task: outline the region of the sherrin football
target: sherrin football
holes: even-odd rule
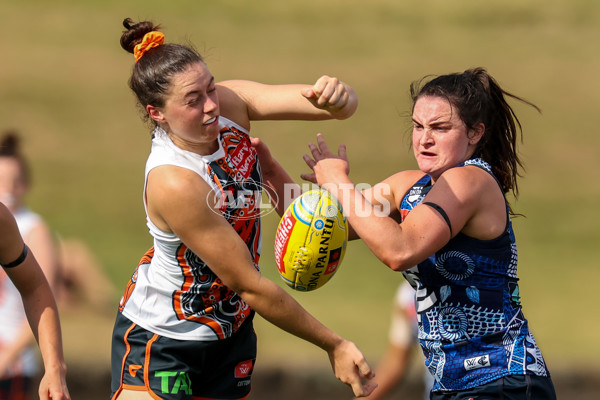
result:
[[[275,259],[279,274],[288,286],[299,291],[312,291],[322,286],[330,280],[338,269],[345,253],[348,237],[348,225],[341,206],[338,200],[326,190],[319,189],[305,192],[294,200],[287,209],[280,221],[275,235]]]

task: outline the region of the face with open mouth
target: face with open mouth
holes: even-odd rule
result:
[[[412,142],[414,154],[420,170],[429,175],[435,180],[447,169],[454,167],[470,158],[474,152],[476,144],[479,139],[474,140],[474,132],[469,130],[461,119],[457,111],[446,98],[430,96],[423,96],[416,101],[413,112],[413,129]]]
[[[218,147],[217,139],[219,132],[218,124],[219,114],[219,102],[214,78],[204,63],[197,63],[191,65],[184,71],[174,76],[171,81],[171,88],[167,96],[164,107],[154,107],[148,106],[149,115],[163,127],[176,145],[184,149],[201,154],[212,154]]]

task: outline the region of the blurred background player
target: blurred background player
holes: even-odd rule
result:
[[[388,344],[385,352],[375,369],[376,375],[373,381],[378,384],[377,389],[365,399],[372,400],[378,400],[390,398],[400,384],[404,382],[413,367],[417,367],[422,377],[423,391],[423,398],[428,400],[433,378],[423,366],[422,354],[417,354],[418,362],[413,358],[418,350],[418,341],[417,332],[418,328],[415,304],[415,290],[405,280],[398,288],[395,294],[388,338]]]

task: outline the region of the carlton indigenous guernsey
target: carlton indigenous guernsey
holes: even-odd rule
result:
[[[163,232],[154,225],[147,215],[147,224],[155,244],[143,257],[128,286],[119,308],[126,317],[145,329],[166,337],[182,340],[213,341],[231,337],[247,319],[251,319],[253,312],[238,294],[228,288],[201,258],[192,252],[175,234]],[[219,117],[219,149],[212,155],[201,155],[178,148],[161,128],[156,128],[153,133],[151,153],[146,164],[146,183],[149,171],[161,165],[173,165],[192,170],[202,177],[213,189],[209,198],[200,200],[219,205],[220,211],[245,242],[258,270],[261,237],[258,201],[260,201],[261,175],[255,150],[251,147],[248,133],[240,126],[225,118]]]
[[[462,390],[482,385],[508,375],[530,375],[549,376],[544,360],[528,327],[528,323],[521,310],[517,273],[517,250],[507,207],[507,219],[506,230],[496,239],[485,241],[478,240],[459,233],[443,248],[416,266],[402,273],[416,290],[416,300],[419,328],[419,340],[426,359],[425,364],[434,378],[433,390]],[[402,219],[416,206],[420,204],[432,186],[430,176],[424,175],[406,194],[401,205]],[[490,165],[480,159],[471,159],[457,167],[474,165],[492,174]]]
[[[3,269],[0,267],[0,353],[17,340],[21,332],[23,325],[27,323],[26,315],[24,309],[21,296],[19,292]],[[17,361],[12,364],[0,379],[5,379],[11,377],[22,375],[32,377],[37,374],[39,367],[36,347],[32,345],[22,351]],[[21,207],[14,215],[20,233],[22,237],[27,238],[31,230],[41,222],[41,217],[26,207]]]

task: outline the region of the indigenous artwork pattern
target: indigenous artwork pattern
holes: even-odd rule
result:
[[[416,304],[419,326],[419,338],[426,360],[426,365],[435,380],[433,390],[457,390],[478,386],[510,374],[530,374],[548,376],[548,371],[521,309],[517,273],[517,249],[507,207],[507,222],[505,232],[496,239],[484,242],[459,233],[444,247],[424,261],[403,273],[416,291]],[[430,176],[424,175],[406,194],[401,205],[401,215],[403,220],[413,208],[422,203],[432,186]],[[483,169],[493,176],[491,167],[481,159],[470,159],[458,167],[473,165]]]

